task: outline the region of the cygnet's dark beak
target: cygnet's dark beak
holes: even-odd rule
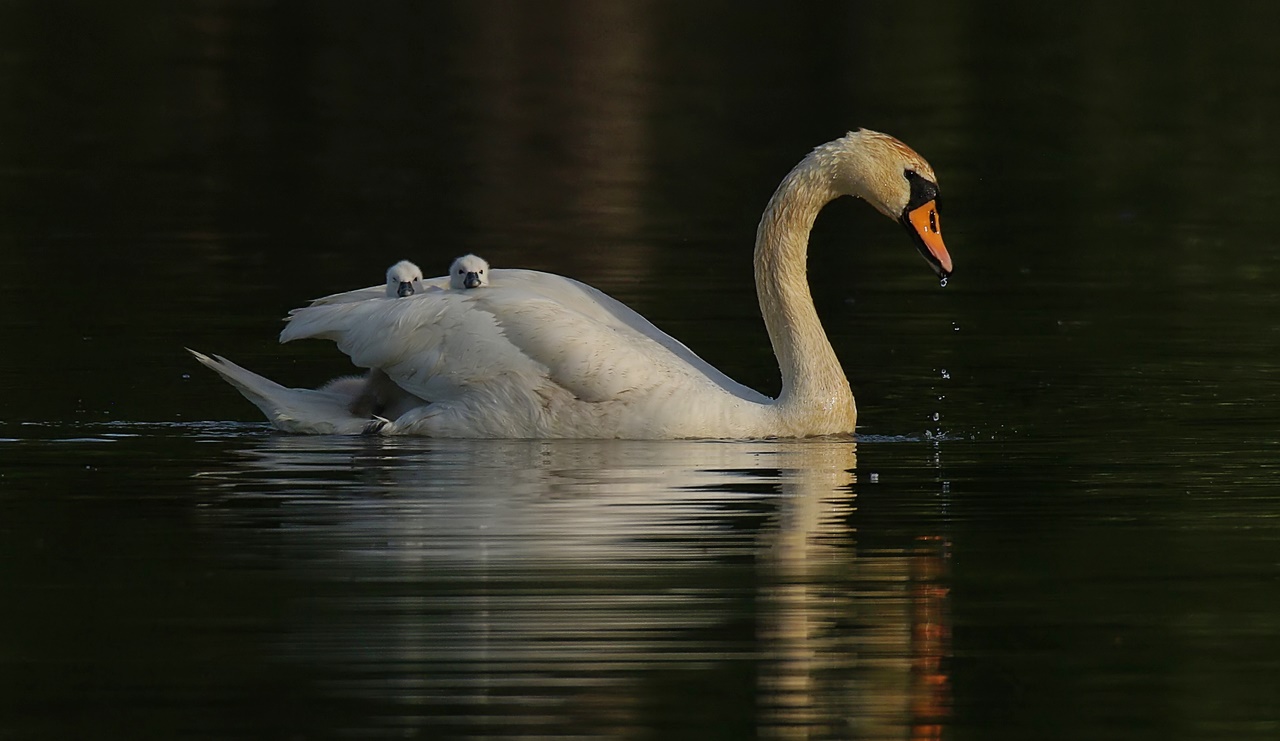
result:
[[[402,298],[413,295],[415,291],[411,282],[403,281],[398,285],[397,296]]]
[[[470,289],[478,287],[482,285],[481,278],[477,272],[467,272],[463,282],[464,288]]]

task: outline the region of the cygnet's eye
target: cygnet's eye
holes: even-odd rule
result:
[[[485,270],[481,269],[477,271],[479,274],[483,274]]]

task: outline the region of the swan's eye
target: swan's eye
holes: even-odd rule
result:
[[[909,183],[910,193],[907,205],[909,211],[914,210],[931,201],[937,200],[939,193],[937,185],[913,170],[904,170],[904,177]]]

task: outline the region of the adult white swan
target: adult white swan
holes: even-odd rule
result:
[[[936,178],[930,166],[904,143],[884,134],[861,129],[813,150],[782,182],[766,208],[758,229],[754,260],[758,299],[782,375],[782,392],[774,400],[733,381],[626,306],[589,286],[557,275],[525,270],[492,270],[493,284],[482,291],[427,291],[398,301],[330,301],[323,299],[292,313],[280,339],[329,338],[360,367],[379,369],[410,395],[424,401],[390,420],[375,421],[374,432],[451,437],[690,438],[793,437],[852,432],[857,418],[853,395],[814,308],[806,278],[808,236],[820,208],[842,194],[863,198],[883,214],[902,222],[933,270],[945,278],[953,268],[938,227]],[[289,429],[308,432],[295,417]],[[328,423],[315,431],[335,431]]]

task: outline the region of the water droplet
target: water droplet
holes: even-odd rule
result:
[[[957,332],[961,330],[960,329],[956,323],[952,321],[953,331]]]
[[[950,380],[950,375],[947,369],[941,369],[941,377],[946,380]]]
[[[940,415],[937,411],[932,414],[932,420],[936,422],[940,420]]]
[[[870,483],[878,483],[879,479],[879,473],[869,473],[869,479]]]
[[[940,287],[945,288],[948,284],[948,276],[940,276]]]

